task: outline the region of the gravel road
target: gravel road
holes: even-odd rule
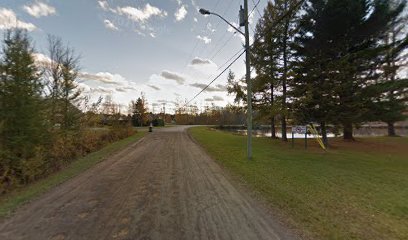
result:
[[[54,239],[58,240],[69,239],[75,240],[84,239],[184,239],[188,240],[201,239],[229,239],[233,240],[246,239],[250,240],[263,239],[294,239],[294,235],[272,217],[258,201],[250,197],[228,177],[224,172],[188,135],[185,127],[176,127],[155,130],[137,143],[131,145],[99,164],[80,175],[64,183],[19,209],[9,218],[0,220],[0,240],[14,239]]]

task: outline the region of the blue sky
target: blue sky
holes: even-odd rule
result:
[[[242,38],[215,16],[205,17],[198,13],[198,8],[206,8],[223,15],[232,22],[237,22],[239,6],[244,1],[232,0],[132,0],[63,0],[35,0],[31,1],[15,0],[2,0],[0,4],[0,32],[17,25],[28,30],[34,42],[38,54],[37,58],[44,60],[47,52],[47,35],[51,34],[60,37],[81,55],[81,70],[80,85],[86,93],[94,97],[101,95],[111,95],[115,101],[124,105],[140,96],[140,92],[144,92],[149,102],[149,108],[167,101],[167,109],[173,108],[173,101],[190,99],[200,91],[201,84],[207,84],[212,80],[211,76],[217,75],[221,66],[243,46]],[[225,91],[226,74],[213,84],[209,91],[205,92],[193,101],[200,107],[213,104],[222,106],[233,100]],[[243,57],[232,68],[238,77],[243,76],[245,71]],[[255,10],[251,16],[252,30],[260,14]],[[261,12],[267,0],[262,0],[258,7]],[[258,0],[249,0],[250,11]]]

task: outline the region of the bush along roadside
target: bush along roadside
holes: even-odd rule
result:
[[[72,161],[68,164],[65,164],[64,168],[27,185],[20,185],[12,191],[0,196],[0,217],[4,217],[13,212],[16,208],[29,201],[39,196],[43,193],[62,183],[71,178],[76,176],[90,168],[118,151],[142,138],[147,132],[133,132],[134,134],[129,137],[119,140],[105,146],[98,150]]]
[[[33,150],[33,154],[26,158],[20,157],[5,151],[1,151],[0,174],[0,195],[6,194],[16,188],[32,183],[64,168],[77,158],[82,157],[92,152],[94,152],[113,142],[129,137],[137,132],[132,128],[127,126],[118,126],[109,128],[95,129],[87,129],[80,131],[67,131],[69,132],[56,131],[52,134],[48,144],[36,146]]]

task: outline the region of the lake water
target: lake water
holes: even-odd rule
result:
[[[379,127],[362,127],[353,131],[355,137],[370,137],[387,136],[388,132],[387,128]],[[253,130],[253,137],[271,137],[271,131],[268,129],[262,129],[260,130]],[[229,129],[219,129],[222,130],[236,133],[240,135],[247,135],[247,130],[241,129],[227,128]],[[408,136],[408,127],[397,127],[396,130],[397,135],[402,136]],[[305,138],[305,134],[294,134],[294,138]],[[287,139],[292,138],[292,134],[290,129],[288,129]],[[277,137],[281,138],[281,130],[277,129],[276,133]],[[328,133],[328,138],[332,138],[336,136],[332,133]],[[313,138],[313,134],[308,134],[308,138]]]
[[[272,135],[270,131],[260,130],[253,130],[253,136],[256,137],[271,137]],[[228,130],[226,131],[234,132],[240,135],[247,135],[247,130]],[[305,138],[305,135],[303,134],[294,134],[294,138]],[[290,138],[292,138],[292,134],[288,132],[287,136],[288,140]],[[275,134],[279,138],[281,138],[282,134],[280,132]],[[313,138],[313,136],[312,134],[308,134],[307,138]],[[328,134],[328,137],[335,137],[335,135],[333,134]]]

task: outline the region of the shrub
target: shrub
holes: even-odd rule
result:
[[[0,194],[5,193],[21,185],[24,185],[46,176],[63,168],[77,158],[98,150],[110,143],[126,138],[134,134],[135,132],[132,127],[121,125],[108,128],[94,129],[88,129],[77,132],[53,132],[53,137],[49,143],[49,146],[39,146],[35,147],[33,155],[25,159],[14,155],[6,150],[0,150]]]

